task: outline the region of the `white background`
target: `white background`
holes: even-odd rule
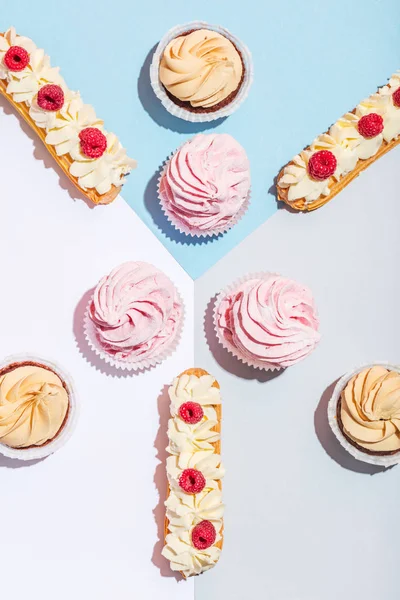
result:
[[[400,292],[399,259],[400,194],[397,179],[400,157],[400,146],[373,165],[328,205],[312,214],[294,214],[282,209],[195,283],[195,361],[219,379],[223,400],[222,453],[227,471],[223,489],[226,506],[224,550],[218,566],[195,582],[197,600],[253,600],[399,600],[398,582],[399,498],[400,465],[385,471],[357,461],[344,451],[334,437],[327,423],[326,409],[334,383],[341,375],[359,364],[381,360],[400,364]],[[318,348],[307,359],[272,378],[237,361],[217,344],[210,321],[210,299],[223,287],[246,273],[262,270],[279,272],[309,286],[314,294],[320,315],[322,340]],[[207,335],[205,340],[203,326],[205,314]]]
[[[0,101],[1,228],[0,243],[2,289],[0,299],[0,355],[34,351],[58,362],[72,373],[82,402],[81,420],[71,441],[55,455],[27,466],[0,457],[1,526],[2,590],[4,597],[35,600],[97,598],[187,600],[195,591],[197,600],[247,600],[260,597],[282,600],[398,600],[399,467],[383,471],[356,461],[341,449],[326,424],[326,407],[334,381],[362,361],[387,360],[399,364],[399,241],[400,206],[397,180],[400,147],[379,161],[322,210],[304,216],[281,210],[196,283],[195,337],[193,333],[193,283],[121,199],[111,206],[90,209],[54,167],[54,163],[26,126],[22,126],[7,105]],[[164,387],[174,376],[192,364],[208,369],[220,382],[224,399],[222,454],[228,471],[223,487],[226,505],[225,544],[219,565],[195,581],[177,582],[160,554],[164,510],[166,425],[168,410]],[[185,332],[177,354],[147,374],[118,377],[90,354],[82,341],[81,322],[89,291],[100,277],[122,261],[139,259],[150,261],[171,276],[184,298],[187,311]],[[264,269],[280,272],[311,286],[319,308],[323,339],[318,349],[305,361],[272,379],[240,364],[217,346],[206,314],[207,340],[202,325],[208,302],[220,288],[245,273]]]
[[[55,170],[53,160],[26,126],[19,121],[4,100],[0,100],[1,236],[0,354],[2,358],[12,353],[33,352],[58,362],[73,375],[82,406],[81,417],[72,439],[57,453],[41,461],[27,464],[0,457],[1,532],[0,547],[2,580],[1,597],[19,600],[65,600],[87,598],[129,600],[133,598],[179,600],[193,597],[193,581],[177,581],[160,553],[162,545],[165,489],[165,468],[166,425],[169,409],[164,387],[181,371],[193,366],[193,282],[120,197],[112,206],[91,208],[82,200],[63,174]],[[91,288],[116,265],[127,260],[145,260],[164,270],[175,283],[184,299],[187,314],[183,337],[177,352],[160,366],[144,374],[125,375],[108,368],[88,350],[82,338],[82,318]]]

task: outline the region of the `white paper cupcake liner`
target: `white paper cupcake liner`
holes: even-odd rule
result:
[[[385,362],[378,362],[362,365],[345,374],[337,383],[334,390],[328,405],[328,419],[330,427],[341,445],[357,460],[378,466],[389,467],[400,463],[400,451],[396,454],[386,456],[372,455],[362,451],[355,447],[346,439],[339,426],[337,419],[337,408],[341,395],[342,391],[353,376],[365,369],[371,368],[374,366],[382,366],[390,370],[400,373],[400,366],[393,365]]]
[[[243,357],[236,347],[221,335],[218,324],[218,309],[221,302],[225,297],[235,292],[240,285],[252,279],[259,279],[271,274],[277,275],[276,273],[264,272],[258,272],[254,273],[251,273],[236,280],[218,294],[215,302],[213,318],[214,324],[214,329],[218,340],[223,347],[236,358],[245,364],[256,369],[268,371],[281,371],[283,368],[260,360]]]
[[[0,453],[9,458],[25,461],[42,459],[52,454],[60,449],[70,438],[73,433],[77,423],[79,415],[79,404],[73,380],[70,374],[63,369],[59,364],[42,358],[32,354],[20,354],[7,357],[0,362],[0,370],[13,363],[21,363],[27,361],[31,361],[46,366],[56,373],[66,385],[69,396],[69,411],[66,423],[59,434],[50,442],[46,445],[24,449],[19,449],[10,447],[4,444],[0,444]]]
[[[102,359],[109,365],[123,371],[142,371],[154,367],[162,362],[174,353],[181,339],[185,317],[185,307],[181,297],[178,291],[176,291],[178,299],[181,305],[182,312],[180,321],[174,333],[163,348],[161,348],[159,353],[154,356],[138,360],[126,360],[118,359],[106,352],[99,342],[96,333],[96,328],[90,317],[90,306],[93,300],[93,295],[87,306],[84,317],[84,332],[85,338],[90,348]]]
[[[190,237],[205,238],[225,233],[234,227],[242,218],[248,209],[250,203],[251,189],[250,189],[247,197],[238,211],[229,222],[222,226],[213,228],[206,231],[200,230],[194,230],[177,219],[175,215],[170,211],[160,189],[162,179],[166,172],[169,163],[173,156],[181,149],[179,147],[175,152],[171,153],[161,168],[161,171],[158,180],[157,190],[161,208],[167,220],[181,233]]]
[[[247,97],[253,80],[254,72],[253,63],[250,51],[244,43],[223,27],[215,25],[211,25],[204,21],[195,21],[182,25],[176,26],[167,32],[158,45],[154,53],[150,69],[150,79],[152,87],[156,95],[168,112],[176,117],[187,121],[200,123],[203,122],[208,122],[229,116],[236,111]],[[169,97],[159,79],[159,66],[163,51],[170,41],[184,33],[193,29],[204,29],[214,30],[232,41],[241,54],[244,67],[244,78],[236,97],[228,104],[222,108],[214,112],[202,113],[192,112],[174,103]]]

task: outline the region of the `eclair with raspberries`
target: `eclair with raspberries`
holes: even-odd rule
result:
[[[167,450],[170,455],[167,459],[168,493],[166,502],[165,535],[165,543],[162,553],[170,562],[171,569],[180,572],[184,578],[200,574],[214,567],[219,559],[223,543],[223,520],[224,506],[222,502],[222,489],[221,480],[225,472],[220,458],[221,408],[220,388],[217,381],[203,369],[193,368],[184,372],[174,380],[169,390],[171,417],[168,424],[168,433],[169,443]]]
[[[292,161],[280,171],[277,181],[277,198],[298,211],[312,211],[324,205],[334,197],[366,168],[397,145],[400,141],[400,70],[390,78],[388,84],[378,89],[377,93],[364,100],[351,112],[347,113],[331,126],[329,131],[317,137],[311,145],[294,157]]]
[[[59,73],[59,69],[51,67],[49,57],[28,38],[17,35],[13,27],[0,36],[0,94],[4,96],[41,139],[50,153],[68,177],[81,192],[95,204],[107,204],[113,201],[119,193],[127,175],[136,167],[136,162],[128,157],[125,150],[115,135],[104,130],[103,121],[97,118],[93,107],[83,103],[79,93],[70,91]]]

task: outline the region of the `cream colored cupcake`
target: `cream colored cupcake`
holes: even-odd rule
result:
[[[0,452],[11,457],[23,459],[40,458],[52,453],[69,438],[72,422],[75,421],[76,411],[75,399],[71,385],[65,380],[69,377],[61,374],[57,367],[38,359],[28,358],[7,360],[0,366]]]

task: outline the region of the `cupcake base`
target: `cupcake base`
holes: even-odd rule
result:
[[[9,372],[17,367],[24,366],[35,366],[43,368],[56,374],[60,379],[64,388],[68,395],[68,409],[63,421],[56,435],[51,439],[40,445],[34,445],[23,448],[14,448],[5,444],[0,444],[0,453],[6,457],[25,461],[42,459],[59,450],[70,438],[75,428],[79,414],[79,407],[73,383],[71,376],[62,369],[59,365],[47,360],[31,355],[16,355],[4,359],[0,364],[0,376]]]
[[[374,366],[382,366],[389,370],[395,371],[400,373],[400,367],[384,362],[376,362],[363,365],[347,373],[337,382],[331,398],[328,405],[328,422],[335,436],[343,448],[357,460],[378,466],[389,467],[400,463],[400,451],[382,452],[372,452],[360,446],[352,440],[345,434],[342,421],[340,416],[341,396],[342,391],[353,376],[365,369],[371,368]]]
[[[242,76],[236,89],[232,92],[222,101],[210,107],[193,107],[189,101],[183,101],[171,94],[164,85],[161,84],[165,92],[171,101],[179,107],[183,108],[188,111],[194,113],[213,113],[228,106],[237,96],[245,79],[245,71],[246,69],[242,54],[240,50],[234,42],[230,40],[237,52],[241,60],[242,66]],[[180,34],[180,36],[186,36],[197,30],[194,28]]]
[[[150,82],[155,94],[169,113],[178,118],[191,122],[208,122],[226,117],[234,113],[247,97],[253,80],[253,64],[251,54],[246,45],[223,27],[211,25],[203,21],[196,21],[183,25],[178,25],[167,32],[158,45],[152,59],[150,70]],[[197,29],[206,29],[218,32],[231,41],[240,55],[243,67],[242,79],[235,91],[222,102],[212,107],[198,110],[186,102],[181,102],[170,94],[161,83],[159,77],[159,67],[162,55],[167,45],[174,39],[182,35],[186,35]]]

